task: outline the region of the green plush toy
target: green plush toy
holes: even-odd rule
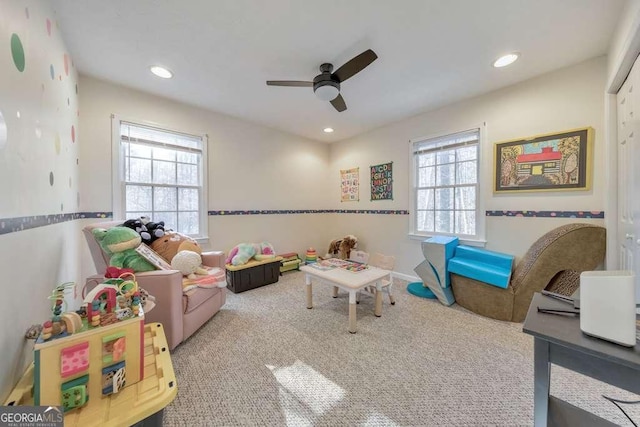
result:
[[[118,226],[107,229],[98,228],[93,230],[93,234],[96,239],[105,253],[110,256],[110,266],[121,268],[130,268],[137,272],[151,271],[157,269],[135,250],[141,244],[141,237],[137,232],[130,228]]]

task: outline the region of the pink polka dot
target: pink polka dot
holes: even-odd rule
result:
[[[73,358],[72,361],[73,364],[77,364],[79,360],[78,358]]]
[[[75,129],[73,125],[72,124],[71,130],[71,134],[72,142],[76,143],[75,142]]]
[[[51,21],[48,19],[46,19],[47,32],[50,37],[51,35]]]
[[[68,55],[65,53],[63,57],[64,65],[65,74],[68,76],[69,74],[69,66]]]

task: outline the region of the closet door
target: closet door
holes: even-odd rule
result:
[[[636,301],[640,302],[640,156],[640,150],[638,146],[640,134],[640,128],[639,124],[640,108],[640,61],[637,59],[630,73],[617,95],[617,112],[618,128],[617,143],[618,165],[618,233],[619,269],[634,270],[636,277]]]

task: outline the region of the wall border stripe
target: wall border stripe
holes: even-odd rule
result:
[[[46,226],[79,219],[102,219],[113,218],[113,212],[77,212],[71,213],[5,218],[0,218],[0,235]],[[308,210],[214,210],[208,211],[208,216],[236,216],[261,215],[320,214],[331,213],[348,214],[395,215],[409,215],[409,210],[372,210],[340,209],[312,209]],[[548,218],[605,219],[605,211],[511,211],[501,210],[499,211],[486,211],[485,216],[490,217],[525,217]]]
[[[597,219],[603,219],[605,215],[604,211],[486,211],[486,217],[529,217],[552,218],[574,218]]]
[[[8,218],[0,219],[0,235],[14,232],[23,231],[31,229],[55,224],[79,219],[90,218],[110,218],[113,216],[112,212],[78,212],[74,213],[29,216]]]
[[[409,215],[409,210],[358,210],[336,209],[319,209],[317,210],[212,210],[208,211],[208,216],[223,216],[246,215],[268,215],[307,214],[332,213],[361,214],[399,215]]]

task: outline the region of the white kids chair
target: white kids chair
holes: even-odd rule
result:
[[[367,253],[368,265],[382,269],[392,271],[395,264],[395,256],[386,255],[379,253],[375,253],[370,258]],[[383,292],[386,290],[391,305],[395,305],[395,299],[392,294],[392,290],[393,278],[389,280],[383,279],[381,284]],[[369,293],[375,295],[376,287],[370,286],[364,289]],[[359,303],[360,295],[359,291],[356,296],[356,303]],[[360,262],[357,258],[353,260]]]

